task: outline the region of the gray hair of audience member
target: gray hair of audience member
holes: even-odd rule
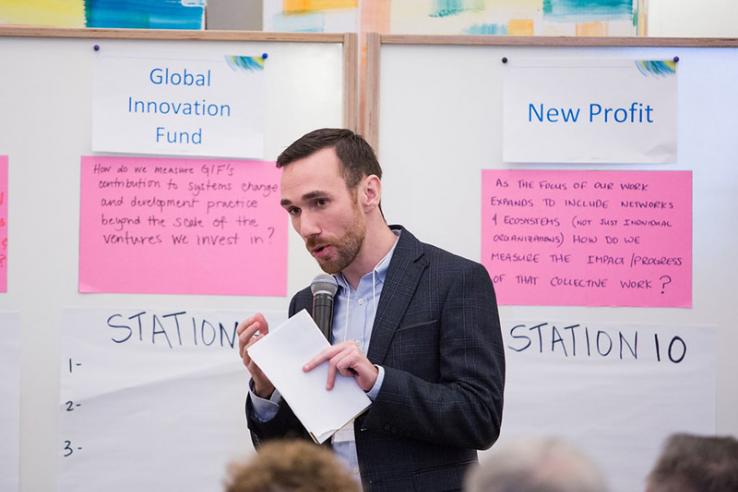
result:
[[[666,441],[660,457],[648,477],[646,491],[651,492],[738,492],[738,440],[731,436],[717,437],[700,436],[680,433],[670,436]]]
[[[466,476],[465,492],[607,492],[606,483],[600,471],[590,459],[572,445],[558,438],[526,438],[505,443],[483,460],[480,465],[471,469]]]

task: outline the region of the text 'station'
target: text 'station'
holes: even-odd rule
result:
[[[88,156],[82,158],[80,238],[80,292],[250,295],[283,296],[286,291],[286,257],[287,243],[286,218],[279,204],[279,173],[272,163],[253,161],[158,159]]]
[[[716,346],[718,331],[714,325],[681,324],[672,320],[615,323],[573,318],[553,319],[546,316],[544,308],[535,319],[502,319],[502,333],[506,358],[505,435],[555,435],[565,428],[568,437],[576,440],[581,449],[603,464],[603,471],[611,480],[611,490],[630,491],[642,489],[643,480],[655,461],[664,440],[676,431],[708,435],[715,433],[716,369]]]
[[[59,377],[58,433],[55,448],[59,457],[59,490],[119,492],[157,488],[163,476],[168,476],[166,490],[217,490],[221,484],[224,463],[248,449],[248,432],[243,423],[244,386],[250,378],[238,354],[237,328],[239,321],[253,314],[253,310],[229,311],[195,311],[176,306],[161,309],[139,306],[135,308],[65,309],[62,314]],[[261,310],[271,325],[285,320],[285,314]],[[118,473],[113,483],[103,470],[117,470],[122,462],[131,473]]]

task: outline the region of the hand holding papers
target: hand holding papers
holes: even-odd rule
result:
[[[271,381],[316,442],[322,443],[371,404],[369,399],[352,378],[337,375],[334,387],[330,391],[325,388],[328,372],[328,364],[324,363],[308,372],[303,371],[303,365],[330,345],[304,309],[285,322],[269,332],[263,339],[248,348],[248,354]]]

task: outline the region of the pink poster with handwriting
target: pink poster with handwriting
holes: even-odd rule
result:
[[[279,171],[269,162],[235,160],[139,158],[100,156],[84,156],[81,165],[80,250],[79,292],[244,295],[285,296],[286,291],[287,217],[279,204]]]
[[[502,171],[484,170],[482,176],[482,262],[492,276],[500,305],[630,306],[639,307],[692,307],[692,175],[690,171],[641,171],[629,172],[581,171]]]
[[[0,292],[7,292],[7,277],[8,263],[7,259],[8,231],[7,221],[8,217],[8,157],[0,154]]]

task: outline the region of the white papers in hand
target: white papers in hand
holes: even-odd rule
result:
[[[316,442],[322,443],[342,427],[370,406],[371,402],[352,377],[337,375],[334,387],[330,392],[326,389],[328,362],[324,363],[308,372],[302,370],[303,365],[330,345],[306,310],[302,310],[274,329],[247,350],[250,356],[278,390]]]

